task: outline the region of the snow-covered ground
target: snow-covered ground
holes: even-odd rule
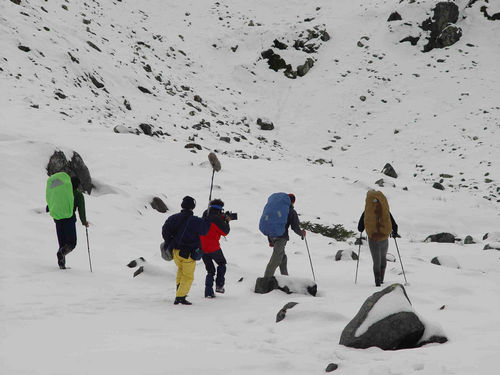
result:
[[[21,6],[5,0],[0,5],[0,197],[1,258],[0,289],[0,374],[221,374],[320,374],[331,361],[339,364],[338,374],[494,374],[499,350],[500,252],[484,249],[483,234],[500,230],[498,179],[500,156],[498,81],[500,21],[488,21],[479,10],[484,0],[467,9],[467,1],[458,1],[463,37],[455,46],[422,54],[420,45],[398,44],[402,38],[424,32],[415,27],[431,14],[434,1],[403,2],[364,0],[303,2],[295,1],[103,1],[81,2],[21,0]],[[450,342],[390,353],[379,349],[357,350],[338,345],[341,331],[375,289],[368,246],[362,246],[358,282],[354,284],[356,261],[334,261],[337,250],[358,250],[353,238],[341,243],[309,232],[308,242],[318,286],[318,297],[275,291],[264,296],[252,293],[256,277],[262,276],[271,251],[258,229],[258,219],[269,194],[277,191],[294,192],[300,219],[327,225],[341,224],[354,232],[368,191],[380,177],[402,237],[397,240],[409,284],[405,289],[417,314],[440,327]],[[177,212],[184,194],[197,198],[196,214],[201,214],[208,199],[211,173],[206,154],[216,149],[223,168],[215,177],[214,196],[224,199],[226,208],[240,214],[227,240],[221,243],[228,262],[226,293],[213,300],[203,299],[204,266],[199,262],[190,296],[193,306],[174,306],[175,266],[160,259],[161,226],[168,215]],[[70,270],[57,269],[55,226],[45,211],[45,166],[54,150],[77,151],[88,165],[96,187],[91,196],[86,196],[93,274],[89,270],[84,227],[78,226],[79,244],[67,260]],[[285,41],[316,25],[323,25],[332,38],[315,53],[316,63],[307,76],[293,80],[271,70],[259,55],[277,39]],[[287,248],[291,276],[312,278],[306,244],[293,234]],[[423,243],[427,235],[445,231],[475,238],[473,245]],[[169,135],[157,137],[112,132],[116,124],[134,129],[144,122]],[[135,278],[125,264],[140,256],[146,257],[145,273]],[[398,262],[390,263],[385,283],[405,282]],[[152,196],[162,196],[171,211],[162,215],[148,206]],[[462,268],[442,267],[429,263],[434,256],[453,257]],[[289,301],[299,302],[280,323],[275,323],[276,313]],[[391,162],[400,176],[395,180],[379,173],[386,162]],[[255,122],[260,116],[274,121],[274,131],[261,131]],[[295,65],[306,57],[299,52],[286,51]],[[398,10],[404,21],[385,22],[391,12]],[[445,191],[431,188],[443,173]],[[183,146],[192,142],[202,145],[202,151],[193,152]],[[89,74],[103,84],[107,92],[91,83]],[[393,240],[388,251],[398,259]],[[153,94],[139,92],[138,85],[149,89]],[[487,5],[493,14],[496,5],[490,0]],[[230,143],[218,140],[228,135]]]

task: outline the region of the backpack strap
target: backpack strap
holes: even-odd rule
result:
[[[190,220],[192,217],[193,216],[189,216],[184,223],[184,228],[182,232],[182,234],[178,241],[177,241],[176,245],[180,247],[183,238],[185,233]],[[180,226],[179,227],[180,229]]]

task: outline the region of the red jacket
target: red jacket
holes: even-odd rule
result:
[[[206,235],[200,236],[201,248],[204,253],[211,253],[216,251],[220,249],[219,241],[221,236],[226,236],[229,232],[230,228],[228,222],[224,221],[220,213],[210,213],[208,216],[208,220],[211,222],[209,231]],[[204,212],[204,217],[206,217]]]

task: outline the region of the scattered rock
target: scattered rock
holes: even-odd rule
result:
[[[231,139],[230,137],[222,136],[224,137],[220,137],[219,140],[227,143],[230,143]]]
[[[281,69],[285,69],[287,68],[287,64],[285,60],[279,55],[274,53],[275,52],[271,49],[261,52],[261,56],[265,59],[267,59],[268,64],[270,69],[271,69],[277,72]]]
[[[153,126],[149,124],[145,123],[141,123],[139,126],[139,128],[143,131],[145,135],[152,136],[153,134]]]
[[[423,241],[425,242],[429,242],[448,243],[455,243],[455,237],[454,235],[450,233],[443,232],[441,233],[436,234],[432,235],[430,235]]]
[[[421,28],[426,31],[430,31],[430,36],[428,39],[428,43],[422,51],[427,52],[435,48],[443,48],[443,46],[448,46],[457,42],[460,38],[462,34],[460,28],[454,24],[458,21],[459,15],[459,8],[454,2],[440,2],[435,5],[434,12],[432,19],[428,19],[422,23]],[[451,25],[455,26],[444,34],[443,31]],[[447,45],[443,45],[444,42]]]
[[[274,129],[274,125],[272,121],[266,119],[258,118],[257,121],[257,125],[259,125],[262,131],[263,130],[272,130]]]
[[[358,260],[358,256],[354,251],[350,250],[340,250],[338,251],[337,252],[335,258],[336,261],[345,260]]]
[[[141,92],[149,94],[152,94],[152,92],[146,88],[141,86],[138,86],[138,88]]]
[[[286,317],[286,313],[288,309],[292,308],[298,304],[297,302],[289,302],[278,312],[276,318],[276,322],[280,322],[281,321]]]
[[[89,74],[88,76],[92,83],[99,89],[103,88],[104,86],[104,84],[98,81],[93,75]]]
[[[278,284],[276,278],[274,277],[260,277],[262,278],[257,278],[255,286],[254,292],[260,294],[265,294],[270,292],[278,288]]]
[[[325,372],[332,372],[338,369],[338,364],[332,363],[331,363],[326,367]]]
[[[123,125],[118,125],[114,127],[113,131],[116,133],[122,134],[126,134],[130,133],[129,129]]]
[[[381,187],[384,187],[384,180],[382,179],[380,179],[376,181],[375,184]]]
[[[473,240],[472,236],[468,235],[467,235],[464,240],[464,244],[475,244],[474,240]]]
[[[273,47],[277,48],[281,50],[284,50],[288,48],[288,46],[284,43],[281,42],[276,39],[273,42]]]
[[[202,150],[202,146],[198,144],[194,143],[189,143],[185,145],[184,148],[189,149],[193,149]]]
[[[102,52],[93,42],[89,41],[87,41],[87,44],[91,47],[100,52]]]
[[[9,0],[12,2],[17,5],[20,5],[21,1],[22,0]]]
[[[399,41],[399,43],[410,42],[413,46],[417,45],[418,42],[420,38],[420,36],[416,37],[408,36]]]
[[[150,203],[151,207],[157,211],[161,213],[166,213],[168,210],[168,208],[161,198],[157,197],[154,197]]]
[[[402,19],[401,15],[397,12],[396,11],[392,13],[391,13],[388,19],[387,18],[387,22],[397,21],[402,20]]]
[[[390,177],[397,178],[398,176],[396,172],[392,166],[391,164],[387,163],[386,164],[382,170],[382,173]]]
[[[445,188],[441,183],[437,182],[436,181],[433,185],[433,189],[434,188],[438,190],[445,190]]]
[[[132,111],[132,108],[130,102],[126,99],[125,98],[123,103],[126,109],[130,111],[131,109]]]
[[[462,31],[461,28],[454,24],[449,24],[439,35],[436,39],[435,43],[437,48],[444,48],[452,45],[459,41],[462,35]]]
[[[18,48],[19,49],[24,52],[30,52],[31,49],[29,47],[21,45],[19,45]]]
[[[461,268],[459,264],[456,259],[450,256],[437,256],[433,258],[432,257],[431,263],[437,265],[444,266],[450,268],[454,268],[459,269]]]
[[[307,74],[310,69],[314,66],[314,61],[312,58],[308,58],[304,64],[299,66],[297,66],[297,75],[300,77],[302,77]]]

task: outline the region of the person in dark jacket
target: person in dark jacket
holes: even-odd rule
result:
[[[369,234],[367,228],[368,241],[373,263],[373,269],[375,284],[378,288],[384,281],[387,261],[386,257],[389,245],[388,234],[375,233]],[[389,211],[390,223],[392,227],[392,233],[389,234],[395,238],[398,237],[398,226],[390,212]],[[362,233],[365,229],[365,212],[363,212],[358,223],[358,230]],[[380,200],[382,204],[384,204],[388,206],[387,201],[383,195],[373,199],[375,203]],[[373,194],[379,193],[378,191]],[[389,233],[389,231],[385,232]]]
[[[297,213],[294,208],[295,199],[295,195],[290,193],[289,195],[291,203],[287,219],[286,228],[284,234],[278,237],[268,237],[270,247],[273,247],[273,252],[265,271],[264,277],[272,277],[279,265],[281,275],[288,275],[287,262],[287,256],[285,252],[285,248],[286,244],[289,239],[288,228],[291,227],[294,232],[303,239],[306,237],[306,231],[300,229],[300,222]]]
[[[165,242],[175,241],[173,252],[174,261],[178,268],[177,272],[176,283],[177,289],[174,304],[178,304],[191,305],[192,303],[185,299],[190,290],[194,277],[194,273],[196,266],[196,261],[191,257],[195,252],[201,248],[200,236],[208,234],[210,226],[209,222],[201,218],[194,216],[193,211],[196,205],[195,199],[189,196],[185,196],[181,204],[182,210],[178,213],[170,216],[165,222],[162,228],[162,235]]]
[[[216,293],[225,293],[224,285],[225,283],[226,263],[227,263],[219,243],[221,236],[227,236],[230,230],[229,223],[231,219],[222,213],[224,202],[218,198],[210,202],[207,210],[203,213],[203,217],[210,222],[210,229],[206,236],[200,236],[201,248],[204,253],[202,258],[207,272],[205,283],[205,298],[215,298],[213,287],[215,275]],[[215,269],[214,261],[217,266]]]

